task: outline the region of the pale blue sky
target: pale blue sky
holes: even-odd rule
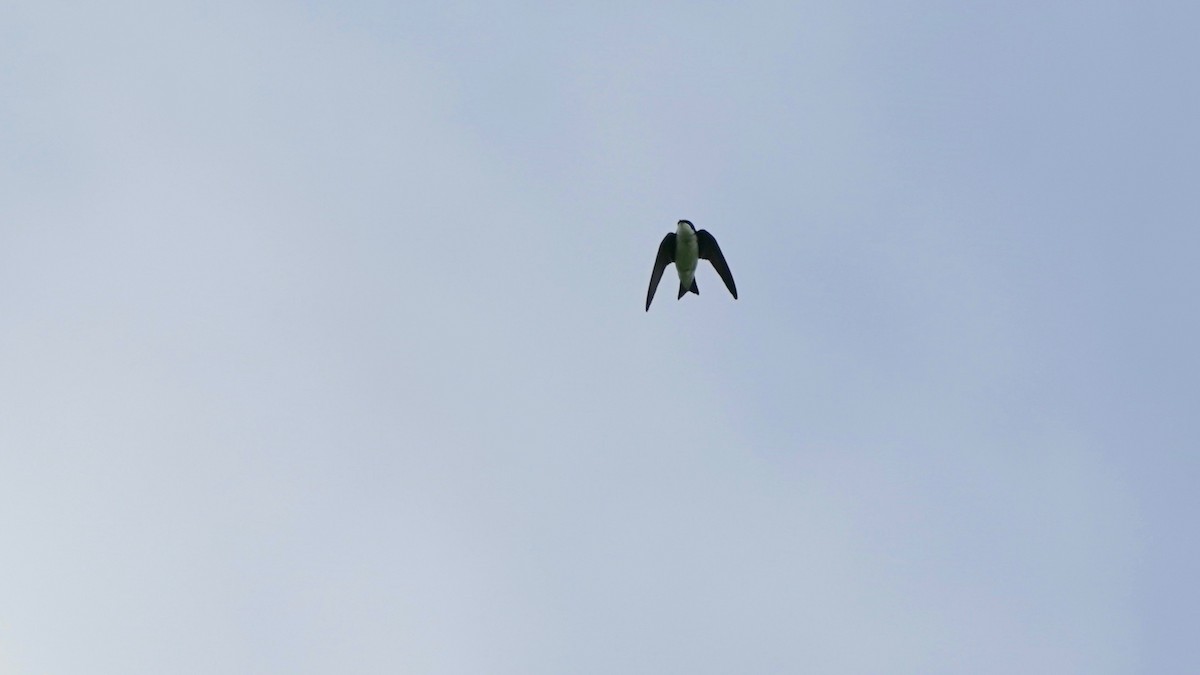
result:
[[[34,2],[0,7],[0,464],[0,673],[95,673],[1191,673],[1200,668],[1200,553],[1197,214],[1200,161],[1199,12],[1189,3],[610,3],[589,5],[224,2]],[[698,277],[701,295],[642,306],[657,243],[683,217],[718,236],[740,288],[734,302],[708,267]]]

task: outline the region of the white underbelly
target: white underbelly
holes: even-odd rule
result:
[[[675,264],[681,285],[685,288],[689,287],[694,276],[698,262],[698,243],[694,235],[687,237],[680,237],[677,247]]]

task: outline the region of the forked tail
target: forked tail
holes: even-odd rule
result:
[[[693,277],[690,288],[686,289],[683,286],[681,282],[678,293],[677,300],[682,298],[686,293],[690,291],[690,292],[698,295],[699,293],[697,283]]]

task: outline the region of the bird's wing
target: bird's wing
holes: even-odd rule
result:
[[[651,277],[646,300],[646,312],[648,310],[664,271],[667,265],[675,261],[676,233],[668,233],[663,239],[659,246]]]
[[[715,238],[705,230],[698,230],[696,234],[698,242],[698,253],[700,258],[709,260],[735,299],[738,297],[735,283],[726,261]]]

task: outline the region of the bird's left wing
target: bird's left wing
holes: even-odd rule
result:
[[[664,271],[667,265],[675,261],[676,233],[668,233],[660,244],[654,265],[646,299],[646,312],[648,310]]]
[[[700,258],[709,260],[735,299],[738,297],[735,283],[726,261],[715,238],[705,230],[700,230],[696,232],[698,244],[698,253]]]

